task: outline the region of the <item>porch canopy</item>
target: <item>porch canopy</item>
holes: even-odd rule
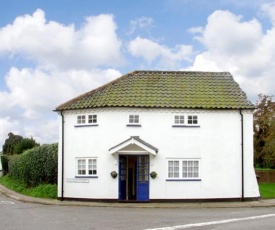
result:
[[[149,153],[153,155],[156,155],[158,151],[159,150],[155,147],[146,142],[139,138],[139,136],[131,136],[130,138],[113,147],[112,146],[109,150],[110,154],[114,154],[116,153],[120,154],[135,155],[146,155]]]

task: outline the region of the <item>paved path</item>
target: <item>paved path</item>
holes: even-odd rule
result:
[[[48,205],[54,205],[77,206],[101,207],[103,207],[139,208],[238,208],[261,207],[275,207],[275,199],[269,199],[256,201],[234,202],[212,202],[190,203],[179,202],[167,203],[113,203],[104,202],[68,201],[61,201],[53,199],[36,198],[23,195],[15,192],[7,188],[0,184],[0,193],[15,200],[27,203],[34,203]]]

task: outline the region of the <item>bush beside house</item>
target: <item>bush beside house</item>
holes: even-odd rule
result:
[[[57,184],[57,164],[58,158],[57,160],[58,143],[54,144],[47,144],[27,150],[23,154],[19,155],[14,155],[9,157],[8,169],[9,171],[9,176],[24,183],[29,186],[36,186],[43,183],[53,184]]]

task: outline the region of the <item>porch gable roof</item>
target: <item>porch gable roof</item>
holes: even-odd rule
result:
[[[133,153],[138,152],[134,150],[122,151],[128,146],[135,145],[142,149],[144,151],[142,151],[143,153],[146,152],[156,155],[158,151],[158,149],[150,144],[139,138],[139,136],[131,136],[130,138],[114,146],[109,149],[110,154],[119,153],[133,152]]]

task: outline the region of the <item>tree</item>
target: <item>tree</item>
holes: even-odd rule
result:
[[[3,146],[3,155],[13,155],[14,153],[14,149],[17,143],[20,142],[23,138],[23,137],[19,135],[14,135],[11,131],[8,135],[8,137],[5,141],[4,145]]]
[[[18,135],[14,135],[14,134],[10,132],[8,135],[8,137],[5,141],[4,145],[3,146],[3,155],[7,155],[20,154],[24,152],[26,150],[40,145],[31,137],[32,138],[23,138],[22,136]]]
[[[17,143],[14,147],[14,154],[20,154],[24,152],[25,150],[32,149],[34,147],[39,146],[39,145],[32,137],[30,138],[24,138]]]
[[[256,106],[257,108],[254,113],[254,136],[255,166],[264,168],[266,167],[271,168],[275,168],[275,102],[272,101],[272,96],[264,95],[260,94]]]

